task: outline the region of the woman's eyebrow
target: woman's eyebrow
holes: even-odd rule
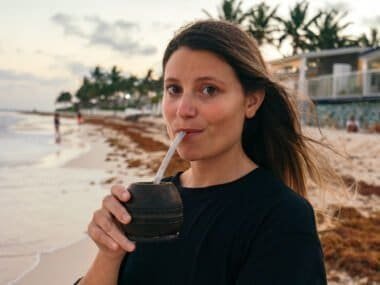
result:
[[[168,78],[167,78],[163,81],[167,82],[168,81],[173,81],[178,82],[179,80],[175,78],[171,77]]]
[[[196,78],[195,82],[199,81],[208,80],[212,80],[217,82],[221,84],[225,84],[224,83],[223,81],[211,76],[204,76]],[[168,77],[170,78],[167,78],[163,81],[167,82],[172,81],[177,82],[181,81],[179,79],[172,77]]]
[[[194,81],[198,81],[209,80],[215,81],[221,84],[223,84],[225,83],[221,80],[211,76],[201,76],[203,77],[199,77]]]

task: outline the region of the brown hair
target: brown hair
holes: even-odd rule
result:
[[[262,57],[255,40],[237,26],[229,22],[217,20],[204,20],[189,24],[180,30],[169,43],[165,51],[162,64],[164,69],[171,55],[181,47],[187,47],[194,50],[204,50],[212,52],[225,60],[234,70],[243,88],[246,93],[262,89],[265,93],[265,99],[254,117],[245,120],[243,128],[242,141],[243,148],[246,153],[255,163],[268,169],[276,176],[296,192],[306,197],[307,177],[311,178],[317,185],[324,185],[330,178],[334,176],[334,172],[322,155],[318,154],[312,144],[323,144],[302,134],[299,116],[295,103],[295,98],[280,84],[273,79]]]

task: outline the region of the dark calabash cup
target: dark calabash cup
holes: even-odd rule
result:
[[[137,182],[131,184],[128,189],[131,194],[131,199],[123,204],[132,217],[131,223],[122,226],[125,234],[131,241],[142,242],[170,240],[177,238],[183,221],[183,207],[181,198],[177,187],[171,182],[161,182],[159,185],[152,182]]]

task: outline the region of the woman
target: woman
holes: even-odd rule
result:
[[[180,30],[170,42],[165,52],[163,60],[164,83],[163,114],[169,136],[172,140],[178,131],[184,130],[189,133],[176,149],[181,157],[190,162],[190,169],[163,180],[174,182],[179,189],[184,204],[184,222],[177,240],[169,242],[135,244],[127,239],[120,230],[119,223],[130,223],[131,218],[119,202],[131,199],[127,189],[119,185],[113,186],[110,195],[104,199],[102,208],[95,213],[88,230],[90,236],[99,247],[98,255],[87,273],[78,284],[118,284],[122,285],[152,284],[327,284],[321,247],[316,228],[313,209],[306,199],[306,176],[317,182],[321,182],[323,177],[312,155],[308,142],[312,141],[302,135],[296,111],[287,92],[271,78],[254,40],[239,28],[227,22],[209,20],[194,23]]]

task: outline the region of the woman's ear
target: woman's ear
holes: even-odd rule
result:
[[[257,111],[260,107],[265,97],[265,92],[264,88],[253,92],[249,92],[245,97],[245,117],[249,119],[250,118],[254,117]]]

